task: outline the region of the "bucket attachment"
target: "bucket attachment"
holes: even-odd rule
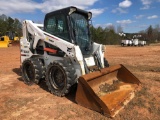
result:
[[[131,72],[122,65],[115,65],[117,66],[113,66],[106,68],[104,68],[99,71],[97,71],[81,76],[78,80],[78,86],[76,94],[76,102],[81,105],[88,108],[99,112],[109,117],[114,117],[124,106],[125,105],[134,97],[134,93],[138,87],[141,83]]]

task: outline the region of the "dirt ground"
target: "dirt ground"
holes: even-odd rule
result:
[[[20,67],[20,51],[18,46],[14,45],[12,47],[6,48],[0,48],[0,119],[3,120],[52,120],[56,119],[61,120],[106,120],[110,120],[110,119],[96,112],[77,105],[74,99],[75,97],[75,92],[71,92],[68,96],[64,97],[58,97],[53,95],[48,91],[47,87],[43,81],[38,85],[28,86],[24,84],[21,76]],[[113,119],[116,120],[160,120],[160,44],[156,45],[152,45],[143,47],[132,47],[110,46],[106,46],[106,52],[105,56],[108,60],[111,65],[122,64],[128,68],[133,74],[139,78],[142,83],[142,88],[136,95],[132,101]]]

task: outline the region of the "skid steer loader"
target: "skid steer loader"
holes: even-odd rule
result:
[[[13,46],[12,45],[12,43],[15,41],[19,41],[19,36],[18,38],[16,32],[11,31],[7,31],[4,36],[1,36],[0,39],[0,48],[5,47]]]
[[[8,36],[1,36],[0,39],[0,48],[5,48],[11,46],[11,42]]]
[[[25,20],[23,23],[23,36],[20,41],[21,55],[21,65],[22,75],[23,79],[26,84],[31,85],[35,83],[38,84],[41,79],[45,79],[49,90],[53,94],[59,96],[63,96],[67,95],[70,91],[72,86],[78,83],[75,100],[79,104],[90,109],[97,111],[105,115],[110,117],[114,117],[120,110],[126,104],[134,97],[134,93],[137,89],[141,82],[128,70],[122,65],[117,65],[109,67],[108,61],[104,58],[105,46],[91,41],[91,35],[89,29],[89,22],[92,16],[92,13],[79,9],[75,7],[69,7],[46,14],[43,29],[40,29],[38,25],[29,20]]]

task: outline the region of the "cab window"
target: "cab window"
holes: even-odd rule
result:
[[[67,27],[67,23],[66,19],[64,15],[55,15],[57,16],[53,16],[47,19],[46,29],[46,33],[47,32],[60,38],[67,41],[70,41],[69,37],[69,33]]]

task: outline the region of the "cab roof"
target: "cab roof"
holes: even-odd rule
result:
[[[73,12],[79,13],[84,15],[88,17],[88,19],[91,19],[92,13],[78,8],[73,6],[71,6],[66,8],[65,8],[54,11],[46,14],[45,17],[45,18],[48,17],[59,14],[63,14],[67,16],[68,15],[69,15]],[[90,13],[90,17],[89,15]]]

